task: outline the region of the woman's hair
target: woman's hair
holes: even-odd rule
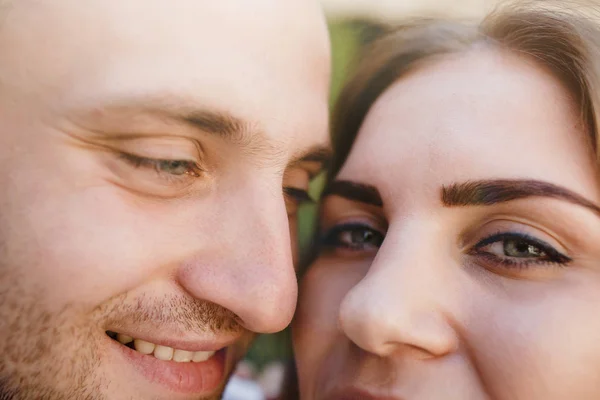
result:
[[[360,56],[356,70],[342,92],[334,113],[332,135],[334,158],[329,173],[330,177],[335,176],[346,160],[360,128],[369,110],[381,94],[404,75],[425,63],[450,54],[460,54],[476,47],[484,47],[508,51],[527,56],[550,71],[570,92],[581,115],[581,123],[587,133],[591,149],[598,155],[597,125],[599,120],[600,94],[600,29],[595,19],[600,12],[600,5],[581,1],[563,1],[539,0],[504,4],[479,23],[429,19],[417,20],[390,29],[366,48]]]

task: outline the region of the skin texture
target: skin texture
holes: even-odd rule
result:
[[[595,162],[568,92],[551,74],[526,57],[479,47],[466,53],[436,59],[401,78],[380,97],[369,112],[351,152],[337,179],[376,186],[384,204],[380,208],[333,195],[325,198],[321,209],[322,245],[316,259],[302,280],[298,313],[294,323],[294,342],[302,400],[375,397],[410,400],[472,399],[523,400],[596,399],[600,396],[600,355],[598,309],[600,302],[600,247],[600,221],[598,213],[573,202],[536,196],[490,205],[448,207],[442,201],[442,189],[469,181],[497,179],[533,179],[561,186],[597,204],[600,196]],[[571,260],[563,265],[550,263],[533,248],[524,254],[506,253],[511,239],[502,239],[477,247],[484,239],[500,233],[523,234],[546,243]],[[350,221],[360,226],[328,236],[330,229]],[[362,390],[358,397],[338,395],[343,390]]]
[[[319,168],[318,162],[291,162],[316,146],[327,144],[327,103],[329,79],[329,49],[323,14],[316,3],[302,0],[214,1],[181,0],[85,1],[41,1],[15,1],[1,10],[0,39],[0,231],[0,399],[178,399],[199,397],[174,393],[146,379],[117,352],[105,331],[130,332],[130,336],[229,346],[227,361],[228,374],[245,352],[255,333],[280,331],[288,324],[295,309],[297,290],[290,240],[295,227],[295,199],[284,197],[283,186],[306,190],[310,173]],[[243,135],[211,134],[206,116],[236,117],[233,127]],[[138,159],[183,160],[187,167],[151,164]],[[217,391],[207,398],[219,398]]]

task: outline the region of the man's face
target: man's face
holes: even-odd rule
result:
[[[22,0],[1,9],[0,28],[0,326],[0,399],[158,399],[217,398],[235,362],[243,356],[255,332],[278,332],[289,323],[295,307],[297,291],[290,242],[296,204],[301,200],[310,176],[318,170],[327,140],[327,95],[329,72],[329,51],[324,21],[316,4],[302,0],[209,1],[187,0],[64,0],[59,2]]]

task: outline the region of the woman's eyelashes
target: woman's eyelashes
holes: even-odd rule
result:
[[[469,250],[468,254],[479,259],[481,263],[492,268],[520,268],[554,266],[565,266],[573,260],[559,251],[553,246],[541,240],[526,234],[514,232],[504,232],[491,235],[481,240]],[[365,223],[351,222],[336,225],[324,232],[320,237],[317,244],[320,251],[335,250],[369,253],[376,252],[382,244],[385,238],[385,233]]]
[[[370,226],[364,223],[343,223],[335,226],[326,231],[321,237],[318,244],[320,249],[339,249],[360,252],[372,252],[377,250],[383,242],[385,234]]]
[[[543,266],[552,265],[563,266],[572,261],[572,259],[556,250],[553,246],[541,240],[526,234],[513,232],[504,232],[491,235],[477,243],[468,253],[474,256],[481,257],[486,261],[507,268],[513,267],[524,268],[536,266]]]

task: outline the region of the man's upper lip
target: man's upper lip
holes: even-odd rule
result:
[[[221,334],[217,333],[214,334],[210,333],[203,337],[186,334],[186,338],[182,338],[183,335],[179,333],[171,334],[163,332],[155,332],[137,331],[116,328],[107,330],[110,331],[146,341],[154,344],[192,352],[203,351],[217,351],[229,346],[236,342],[240,337],[241,333],[225,333]]]
[[[392,395],[380,395],[376,394],[376,391],[372,391],[365,389],[355,388],[349,387],[351,388],[346,388],[337,390],[326,396],[326,400],[403,400],[403,398]]]

